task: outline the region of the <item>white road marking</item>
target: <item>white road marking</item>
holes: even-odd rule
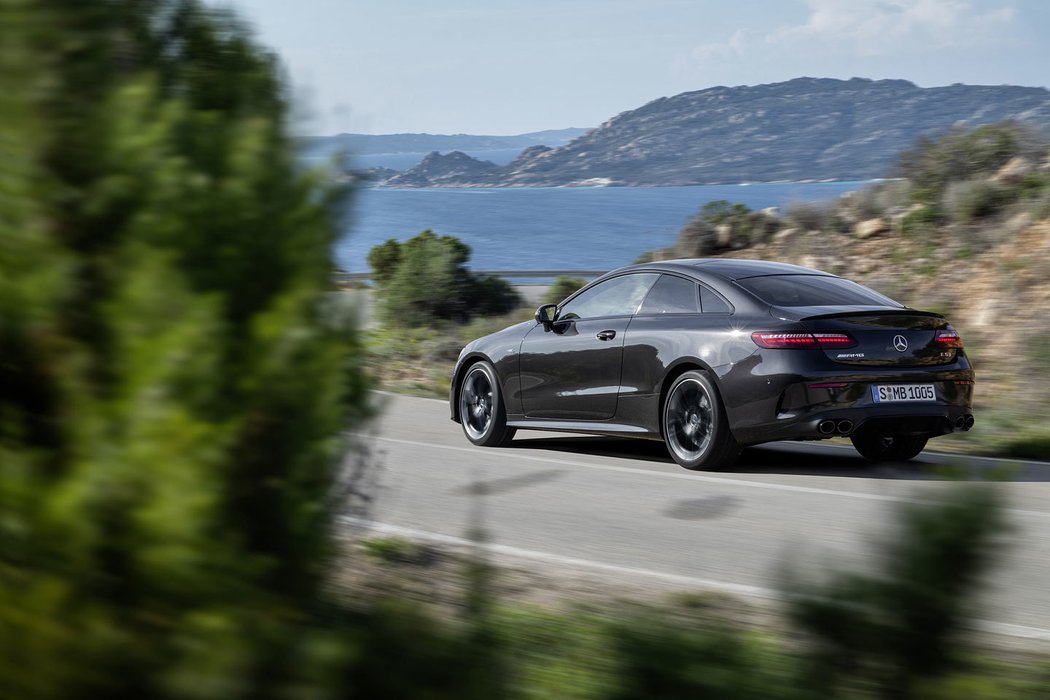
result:
[[[680,479],[735,486],[801,493],[833,496],[880,502],[926,504],[937,503],[933,500],[860,492],[839,490],[720,477],[694,473],[664,472],[630,467],[574,461],[534,455],[521,454],[513,450],[501,449],[494,457],[504,458],[508,457],[537,462],[601,471],[631,474],[670,479]],[[479,454],[483,448],[436,444],[404,439],[358,434],[359,436],[387,442],[431,449],[439,449]],[[1050,512],[1012,509],[1006,511],[1019,516],[1043,518],[1050,518]]]
[[[782,592],[760,587],[668,573],[639,567],[630,567],[487,542],[478,542],[463,538],[354,517],[344,517],[343,521],[351,525],[366,528],[373,532],[450,545],[479,548],[492,554],[513,558],[530,560],[579,568],[655,579],[674,584],[704,590],[728,593],[766,600],[776,600],[783,597]],[[996,635],[1044,641],[1050,641],[1050,629],[981,620],[975,620],[970,623],[974,629]]]
[[[402,536],[407,538],[458,546],[479,547],[490,553],[521,559],[526,559],[595,570],[653,578],[676,584],[711,590],[763,598],[774,599],[778,597],[778,593],[769,589],[662,572],[644,568],[623,566],[487,542],[476,542],[468,539],[380,522],[347,517],[343,521],[353,525],[365,527],[377,533]]]

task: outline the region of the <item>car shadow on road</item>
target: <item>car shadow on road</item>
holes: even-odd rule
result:
[[[744,449],[734,466],[707,473],[724,475],[773,474],[899,480],[933,481],[944,480],[1025,482],[1050,482],[1050,464],[982,460],[962,455],[924,454],[912,461],[874,464],[864,460],[850,448],[808,445],[804,443],[771,443]],[[664,464],[678,469],[662,442],[647,440],[594,436],[567,436],[559,437],[520,438],[511,443],[511,449],[545,452],[555,452],[635,460]]]

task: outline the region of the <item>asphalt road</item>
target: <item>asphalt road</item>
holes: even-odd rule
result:
[[[627,577],[684,589],[721,590],[749,597],[775,599],[785,564],[805,572],[828,567],[871,567],[873,541],[892,534],[892,511],[903,502],[934,499],[957,484],[942,474],[947,465],[962,465],[962,477],[1005,490],[1012,528],[987,593],[973,615],[978,625],[993,632],[1050,641],[1050,463],[1017,463],[925,453],[912,463],[870,467],[850,447],[810,443],[779,443],[745,450],[737,465],[728,471],[699,473],[682,470],[667,456],[661,443],[523,431],[509,448],[478,448],[469,444],[441,401],[381,394],[384,412],[365,441],[383,468],[383,487],[369,520],[378,531],[459,544],[479,519],[497,556],[523,561],[529,567],[568,566],[600,573],[612,592]]]

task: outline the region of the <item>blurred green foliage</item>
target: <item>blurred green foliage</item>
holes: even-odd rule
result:
[[[901,224],[902,233],[906,236],[911,237],[916,239],[920,239],[930,234],[941,223],[941,219],[933,208],[926,206],[922,206],[908,213],[903,217]]]
[[[713,225],[721,224],[736,218],[743,217],[751,212],[750,208],[741,203],[732,203],[727,200],[714,200],[706,203],[702,206],[698,214],[702,219]]]
[[[419,544],[401,537],[389,536],[387,537],[376,537],[365,540],[361,543],[365,553],[380,560],[387,561],[416,562],[425,560],[428,554],[426,548]]]
[[[471,255],[470,247],[453,236],[439,236],[429,229],[402,243],[392,239],[371,249],[368,260],[378,287],[376,296],[378,313],[385,324],[391,326],[425,326],[439,319],[465,321],[473,317],[505,313],[520,304],[520,298],[508,282],[499,278],[473,274],[465,267]]]
[[[333,555],[331,529],[344,500],[339,490],[345,427],[368,411],[357,335],[324,304],[342,193],[299,167],[285,131],[286,101],[275,61],[233,19],[190,2],[161,0],[4,0],[0,41],[0,406],[0,698],[277,697],[298,683],[322,657],[323,632],[316,624]]]
[[[998,213],[1008,204],[1016,200],[1020,193],[1019,188],[1012,188],[991,180],[979,178],[978,179],[954,181],[947,185],[942,198],[942,208],[948,218],[953,221],[966,224],[974,223],[982,219]]]
[[[559,304],[580,289],[587,283],[585,279],[561,276],[554,280],[548,289],[544,297],[543,303]]]
[[[962,653],[967,622],[975,617],[975,595],[1001,550],[1006,525],[997,490],[987,485],[960,485],[944,502],[909,504],[900,507],[898,530],[884,540],[874,571],[870,573],[837,572],[822,584],[798,583],[796,573],[791,574],[791,617],[812,639],[811,685],[840,690],[861,687],[877,688],[882,697],[915,698],[917,687],[966,666]]]
[[[973,129],[954,128],[937,137],[920,137],[912,148],[903,152],[898,159],[897,174],[913,183],[912,197],[915,202],[934,205],[939,203],[949,183],[963,181],[993,174],[1014,157],[1038,159],[1045,155],[1045,142],[1035,132],[1016,122],[1005,121],[998,123],[979,126]]]
[[[503,315],[477,317],[466,323],[436,320],[425,326],[385,326],[365,333],[366,362],[369,373],[381,381],[385,389],[414,395],[447,398],[449,394],[451,374],[460,351],[468,342],[511,325],[533,319],[534,309],[521,307]]]
[[[727,200],[714,200],[706,203],[686,224],[679,233],[675,254],[680,257],[706,256],[725,249],[740,248],[768,241],[779,225],[779,219],[764,212],[753,211],[743,203],[732,203]]]
[[[832,223],[834,216],[834,208],[826,204],[805,202],[794,202],[787,206],[785,216],[786,221],[789,226],[804,231],[810,231],[829,230],[833,228]]]

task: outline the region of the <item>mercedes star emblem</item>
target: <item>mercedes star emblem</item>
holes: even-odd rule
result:
[[[893,340],[893,345],[896,350],[903,353],[908,349],[908,343],[906,338],[901,335],[896,335]]]

